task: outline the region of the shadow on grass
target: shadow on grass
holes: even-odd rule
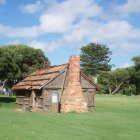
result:
[[[11,103],[16,101],[16,98],[12,97],[0,97],[0,103]]]

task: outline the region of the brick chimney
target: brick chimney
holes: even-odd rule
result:
[[[80,56],[71,56],[69,60],[69,64],[68,77],[68,83],[63,93],[61,100],[61,112],[74,112],[72,111],[79,112],[86,112],[87,110],[87,104],[84,97],[80,83]]]

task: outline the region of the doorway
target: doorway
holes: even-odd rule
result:
[[[43,94],[43,110],[46,112],[52,112],[56,113],[60,111],[59,110],[58,108],[59,108],[58,104],[59,106],[58,101],[58,97],[59,93],[54,91],[49,91],[45,90]]]

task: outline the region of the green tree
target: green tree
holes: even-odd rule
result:
[[[140,70],[140,54],[139,56],[133,57],[132,60],[134,63],[136,70]]]
[[[109,64],[109,63],[111,59],[110,60],[110,55],[112,54],[108,47],[104,45],[93,43],[91,43],[87,45],[82,47],[81,50],[81,56],[80,54],[81,60],[81,70],[85,73],[89,75],[96,75],[103,71],[110,71],[112,66],[112,65]]]
[[[50,63],[48,59],[40,49],[35,49],[25,45],[20,44],[18,45],[11,45],[1,46],[0,49],[0,77],[3,82],[6,78],[9,86],[11,86],[17,82],[18,81],[24,78],[29,74],[37,69],[45,67],[49,65]]]
[[[100,90],[99,93],[108,94],[109,94],[109,77],[108,79],[109,75],[109,72],[101,72],[98,77],[98,85],[100,86]]]
[[[120,90],[126,87],[128,87],[129,83],[130,76],[128,70],[124,69],[119,69],[109,72],[109,78],[108,76],[109,80],[109,84],[110,84],[109,88],[109,92],[110,94],[114,94]]]
[[[140,54],[139,56],[133,57],[132,60],[134,63],[135,72],[133,74],[133,82],[136,86],[137,92],[137,94],[140,94]]]
[[[103,85],[102,86],[103,92],[111,94],[114,94],[124,89],[125,88],[129,87],[129,83],[130,79],[129,71],[125,69],[116,69],[118,70],[114,70],[109,72],[105,72],[101,73],[99,77],[98,78],[99,84]]]

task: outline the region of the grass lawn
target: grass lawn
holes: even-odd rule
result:
[[[35,112],[19,112],[15,111],[15,98],[11,98],[7,99],[6,97],[0,97],[0,140],[140,140],[140,97],[136,96],[129,97],[125,96],[117,95],[112,96],[100,95],[96,95],[96,107],[94,112],[90,113],[75,113],[55,114],[51,114]]]

